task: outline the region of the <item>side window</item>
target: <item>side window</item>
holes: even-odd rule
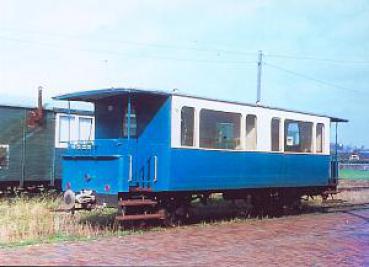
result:
[[[59,138],[58,143],[63,146],[63,145],[67,145],[69,141],[75,141],[78,139],[75,135],[75,131],[74,127],[75,123],[75,116],[71,115],[70,116],[66,115],[61,115],[59,118],[59,124],[57,125],[59,128]]]
[[[83,141],[89,141],[94,139],[93,120],[92,118],[84,117],[80,117],[79,120],[79,136],[78,140]]]
[[[285,151],[296,152],[302,152],[306,153],[308,152],[312,152],[312,123],[310,122],[295,121],[291,120],[286,120],[284,125],[285,129]]]
[[[274,151],[279,151],[281,150],[280,141],[280,119],[278,118],[273,118],[271,122],[271,150]]]
[[[130,120],[130,137],[136,137],[137,133],[137,120],[136,113],[135,109],[133,105],[131,105]],[[128,109],[126,108],[124,117],[123,126],[123,137],[128,137],[128,117],[129,119]]]
[[[0,144],[0,170],[3,169],[8,169],[9,165],[9,145]]]
[[[235,113],[206,110],[205,109],[200,111],[200,147],[206,148],[227,149],[241,149],[240,144],[240,130],[241,114]]]
[[[316,152],[319,153],[323,153],[324,141],[324,124],[320,123],[319,122],[316,126]]]
[[[181,145],[184,146],[193,146],[194,123],[194,108],[192,107],[186,107],[186,106],[181,108]]]
[[[246,118],[246,149],[249,150],[256,150],[257,146],[257,117],[254,115],[247,115]]]
[[[84,141],[89,141],[94,140],[95,136],[94,129],[94,117],[90,116],[83,116],[72,114],[70,115],[62,113],[58,113],[56,118],[56,122],[55,127],[56,127],[55,134],[56,135],[55,142],[55,146],[58,148],[67,148],[69,142]]]

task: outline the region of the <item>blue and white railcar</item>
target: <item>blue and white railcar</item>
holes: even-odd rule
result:
[[[63,158],[63,189],[69,192],[82,192],[82,196],[86,196],[86,192],[93,192],[98,198],[105,199],[113,197],[124,210],[120,219],[164,218],[168,213],[172,217],[187,208],[195,195],[205,200],[213,192],[223,193],[224,198],[249,198],[257,207],[261,203],[269,203],[271,198],[282,205],[295,200],[306,194],[317,195],[335,187],[337,182],[337,167],[335,159],[330,152],[330,124],[347,121],[328,116],[264,106],[240,103],[158,91],[147,91],[122,88],[80,92],[54,97],[58,100],[93,102],[95,106],[95,140],[90,143],[82,143],[72,139],[68,151]]]

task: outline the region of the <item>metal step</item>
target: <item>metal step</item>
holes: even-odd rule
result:
[[[127,221],[142,220],[159,219],[165,219],[163,213],[155,213],[151,214],[142,214],[128,215],[124,215],[116,216],[115,219],[121,221]]]
[[[150,199],[131,199],[127,200],[122,200],[117,204],[123,207],[141,206],[155,206],[157,203],[158,202]]]
[[[143,193],[148,192],[152,192],[152,189],[147,187],[130,187],[129,190],[131,192],[141,192]]]

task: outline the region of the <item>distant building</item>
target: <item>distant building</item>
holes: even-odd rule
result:
[[[358,154],[354,153],[349,156],[349,161],[359,161],[360,160],[360,156]]]
[[[362,160],[369,161],[369,150],[362,150],[359,152],[360,158]]]

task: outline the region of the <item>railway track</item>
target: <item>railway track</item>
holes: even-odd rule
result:
[[[337,191],[339,192],[334,199],[330,199],[323,201],[321,207],[323,212],[336,212],[363,209],[369,208],[369,181],[361,181],[353,180],[351,181],[344,181],[338,186]]]
[[[358,191],[369,190],[369,186],[361,186],[359,187],[341,187],[337,190],[342,191]]]
[[[344,201],[341,201],[333,203],[328,203],[321,206],[322,211],[327,212],[338,212],[347,210],[351,210],[364,209],[369,208],[369,198],[367,203],[352,203]]]
[[[334,195],[334,198],[329,198],[321,203],[319,199],[314,201],[303,201],[303,207],[300,211],[296,211],[289,209],[285,209],[283,213],[267,215],[265,217],[285,216],[303,214],[307,214],[317,212],[330,213],[364,209],[369,208],[369,182],[357,181],[351,181],[349,182],[345,181],[338,186],[338,194]],[[226,220],[238,217],[245,217],[245,208],[244,204],[240,207],[228,201],[220,201],[215,200],[215,202],[206,206],[198,205],[193,208],[195,217],[193,220],[190,220],[189,224],[204,221]],[[53,209],[52,212],[65,212],[70,210],[60,209]],[[264,218],[264,216],[253,216],[249,218],[257,217]]]

